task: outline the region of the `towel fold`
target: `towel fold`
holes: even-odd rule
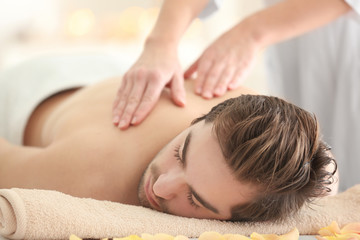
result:
[[[337,221],[340,227],[348,223],[360,221],[360,185],[357,185],[340,194],[319,199],[308,206],[304,206],[298,213],[281,222],[255,222],[251,223],[245,222],[228,222],[213,220],[185,218],[166,214],[142,207],[122,204],[113,202],[73,197],[59,192],[46,190],[8,189],[0,190],[0,236],[11,239],[68,239],[70,235],[74,234],[82,238],[90,238],[121,237],[133,234],[150,233],[150,234],[165,233],[172,235],[185,235],[189,237],[197,237],[204,231],[216,231],[223,234],[230,233],[248,235],[253,232],[283,234],[296,227],[299,229],[300,234],[316,234],[320,228],[328,225],[333,221]]]

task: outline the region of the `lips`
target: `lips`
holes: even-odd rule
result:
[[[157,203],[155,199],[156,199],[152,189],[153,189],[153,185],[151,180],[152,180],[151,176],[149,176],[148,180],[145,186],[145,193],[148,200],[151,206],[155,209],[159,211],[161,211],[159,204]]]

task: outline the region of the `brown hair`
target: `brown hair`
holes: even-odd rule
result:
[[[235,177],[239,180],[259,186],[261,190],[255,199],[249,203],[233,207],[231,220],[238,221],[260,221],[281,219],[298,210],[304,203],[309,202],[315,197],[323,196],[331,190],[327,187],[333,182],[333,176],[336,170],[336,162],[327,154],[328,146],[320,139],[318,123],[314,115],[290,103],[276,97],[257,95],[242,95],[236,98],[229,99],[213,108],[208,114],[194,120],[193,124],[202,120],[214,123],[213,130],[218,140],[224,156]],[[334,172],[327,172],[325,168],[332,163],[335,167]]]

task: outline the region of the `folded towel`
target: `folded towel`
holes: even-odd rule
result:
[[[150,233],[148,234],[165,233],[172,235],[184,235],[190,237],[197,237],[204,231],[216,231],[223,234],[228,233],[248,235],[252,232],[282,234],[288,232],[296,226],[301,234],[316,234],[321,227],[329,225],[332,221],[336,221],[340,227],[348,223],[360,221],[360,185],[357,185],[340,194],[319,199],[309,206],[304,206],[298,213],[281,222],[229,222],[213,220],[185,218],[162,213],[145,208],[106,201],[101,201],[85,198],[77,198],[59,192],[46,190],[6,189],[0,190],[0,233],[3,237],[13,239],[68,239],[70,235],[74,234],[82,238],[98,238],[127,236],[133,234]]]

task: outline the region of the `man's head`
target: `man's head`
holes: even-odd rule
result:
[[[313,115],[279,98],[255,95],[243,95],[237,98],[230,99],[214,107],[208,114],[193,121],[193,125],[173,139],[154,159],[145,173],[139,187],[139,198],[142,205],[173,214],[189,217],[247,221],[261,221],[281,218],[298,209],[306,202],[315,197],[325,195],[333,173],[326,172],[325,167],[331,163],[337,164],[328,155],[326,146],[320,141],[317,121]]]

